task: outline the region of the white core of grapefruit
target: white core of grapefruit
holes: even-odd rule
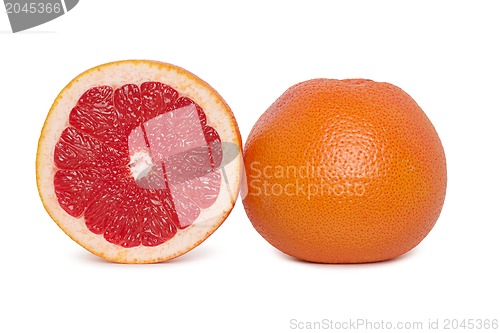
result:
[[[54,102],[45,122],[39,141],[36,166],[38,189],[45,208],[51,217],[68,236],[91,252],[110,261],[126,263],[148,263],[165,261],[186,253],[201,243],[219,227],[231,211],[237,199],[242,171],[241,139],[235,119],[229,107],[215,90],[206,83],[191,73],[177,66],[159,62],[144,60],[125,60],[102,65],[91,69],[81,74],[71,81],[60,93]],[[222,180],[219,195],[215,203],[208,208],[203,210],[196,220],[188,227],[178,231],[173,238],[160,245],[153,247],[140,245],[132,248],[126,248],[110,243],[101,235],[95,234],[86,227],[83,216],[76,218],[71,216],[60,207],[54,190],[54,176],[57,170],[54,164],[54,148],[63,130],[69,126],[69,114],[83,93],[92,87],[106,85],[116,89],[126,84],[140,84],[147,81],[157,81],[168,85],[178,91],[180,95],[191,99],[201,106],[207,116],[207,124],[217,130],[222,143],[231,143],[240,148],[237,157],[223,167],[226,177],[222,176]],[[226,150],[232,147],[223,144],[223,156],[235,154]]]

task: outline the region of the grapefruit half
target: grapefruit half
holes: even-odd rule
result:
[[[242,167],[241,139],[236,121],[229,107],[214,89],[195,75],[174,65],[149,60],[126,60],[101,65],[86,71],[75,78],[60,92],[50,110],[41,133],[36,160],[37,186],[45,209],[62,230],[76,242],[92,253],[113,262],[130,263],[149,263],[165,261],[182,255],[201,243],[218,228],[232,210],[238,194]]]

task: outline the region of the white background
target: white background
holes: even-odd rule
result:
[[[0,16],[0,91],[1,197],[0,280],[0,332],[275,332],[291,332],[290,319],[304,321],[364,319],[375,321],[423,321],[426,328],[428,319],[500,319],[499,261],[500,115],[500,12],[496,1],[226,1],[112,1],[82,0],[71,12],[51,22],[22,33],[12,34],[3,7]],[[45,212],[37,194],[35,179],[35,158],[38,137],[46,115],[57,93],[75,76],[90,67],[112,60],[139,58],[160,60],[182,66],[210,83],[224,97],[235,113],[244,141],[258,116],[287,88],[297,82],[317,77],[342,78],[361,77],[390,82],[403,88],[420,104],[439,132],[447,155],[449,183],[444,210],[434,229],[417,248],[401,258],[383,263],[360,265],[316,265],[293,260],[274,249],[255,232],[245,214],[240,201],[222,227],[203,244],[181,258],[162,264],[136,266],[111,264],[92,256],[62,233]]]

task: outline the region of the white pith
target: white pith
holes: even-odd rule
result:
[[[164,261],[178,256],[192,249],[205,239],[223,222],[234,205],[238,195],[242,166],[242,157],[241,150],[236,158],[222,168],[229,182],[222,181],[220,192],[216,202],[209,208],[201,211],[200,216],[186,229],[178,230],[174,238],[156,247],[139,246],[131,248],[124,248],[108,242],[102,235],[96,235],[87,229],[83,217],[75,218],[66,213],[59,205],[55,194],[53,180],[56,169],[53,162],[54,147],[64,129],[69,125],[68,116],[82,94],[91,87],[101,85],[109,85],[115,89],[125,84],[132,83],[139,85],[146,81],[157,81],[165,83],[178,91],[181,96],[189,97],[202,107],[207,117],[208,125],[213,127],[218,132],[222,142],[229,142],[241,147],[241,142],[236,123],[230,110],[220,96],[207,84],[192,74],[175,66],[151,61],[123,61],[104,65],[86,72],[74,79],[59,95],[53,105],[41,134],[37,156],[37,182],[41,198],[48,212],[54,220],[71,238],[91,252],[112,261],[128,263],[153,262]],[[147,152],[143,155],[133,156],[131,168],[134,178],[138,179],[146,174],[149,166]]]
[[[151,171],[154,164],[150,155],[147,151],[138,151],[131,156],[130,159],[129,167],[134,180],[139,180],[147,175]]]

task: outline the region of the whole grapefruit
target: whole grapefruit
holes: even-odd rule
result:
[[[445,197],[447,178],[445,153],[439,137],[433,125],[421,108],[407,93],[392,84],[360,79],[337,80],[331,79],[314,79],[294,85],[273,103],[255,124],[245,145],[244,154],[247,188],[243,203],[247,214],[256,230],[272,245],[286,254],[303,260],[322,263],[361,263],[387,260],[402,255],[419,244],[432,229],[441,212]]]

